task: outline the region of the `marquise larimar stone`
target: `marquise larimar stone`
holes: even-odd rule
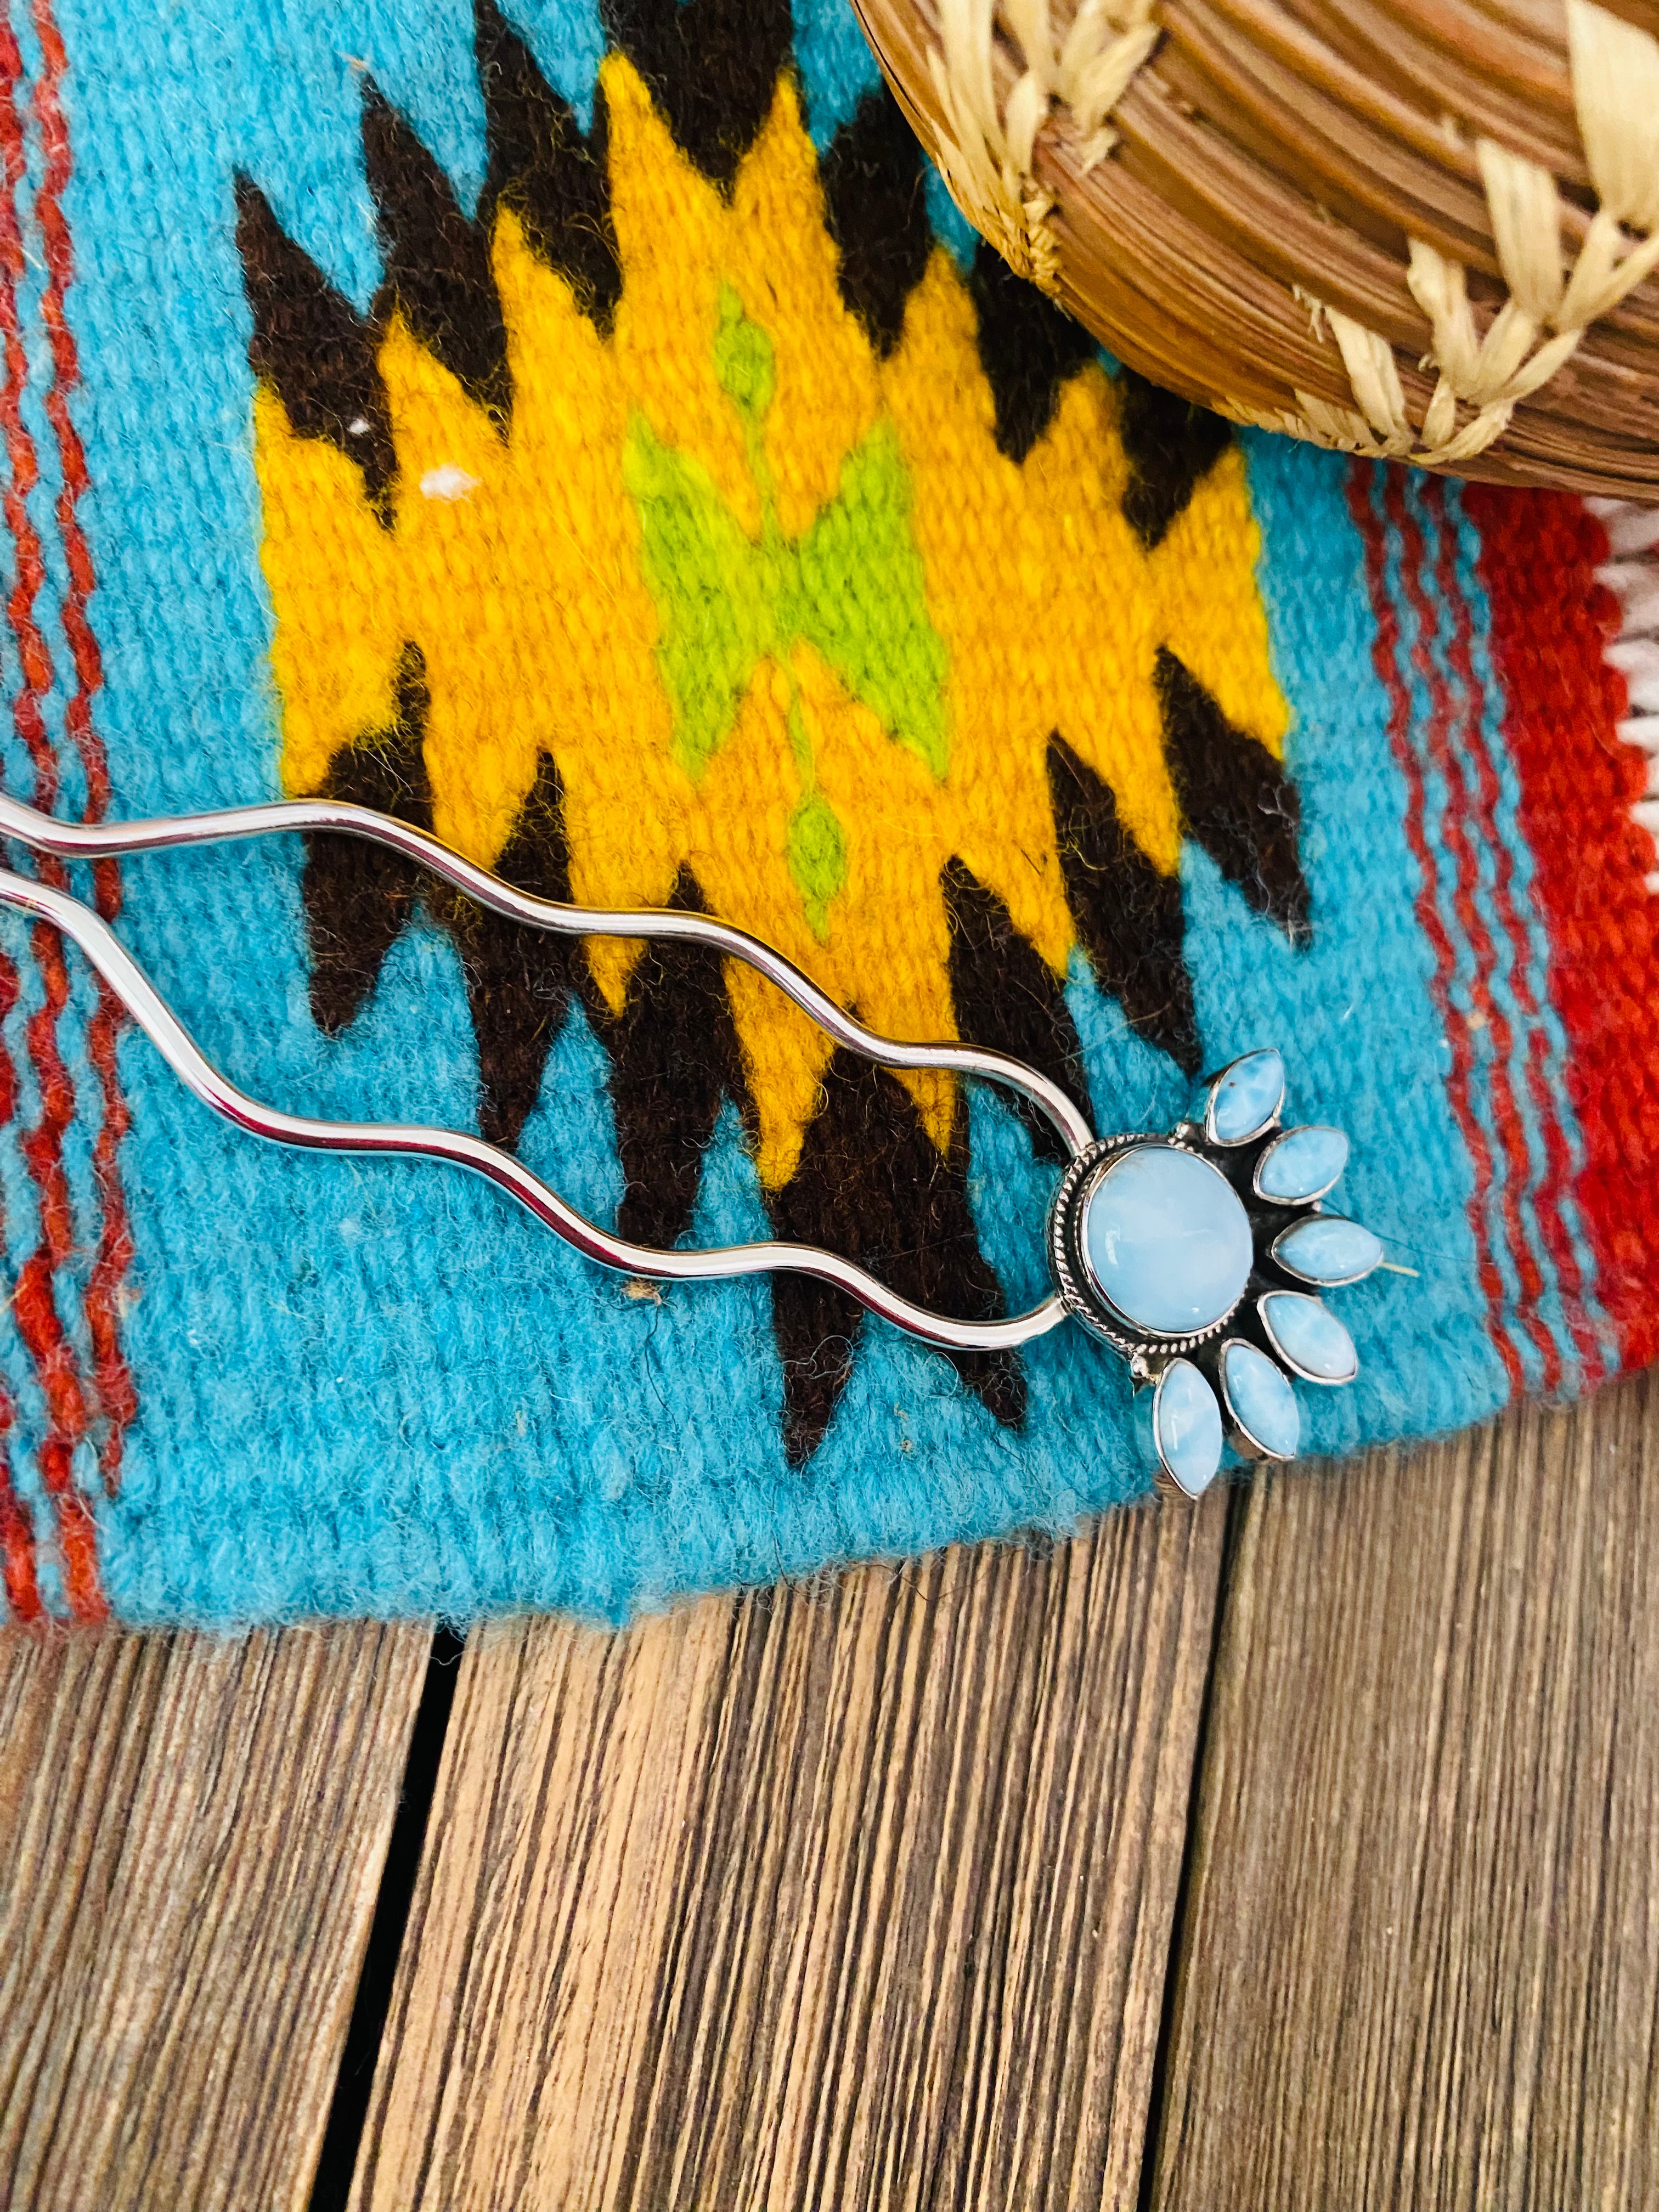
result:
[[[1306,1281],[1323,1286],[1338,1286],[1357,1281],[1370,1273],[1382,1261],[1384,1250],[1379,1239],[1363,1225],[1337,1215],[1315,1214],[1294,1224],[1279,1236],[1273,1247],[1273,1257],[1288,1272]]]
[[[1082,1246],[1096,1285],[1118,1315],[1134,1326],[1161,1336],[1195,1334],[1223,1320],[1241,1297],[1253,1264],[1253,1235],[1243,1206],[1223,1175],[1207,1160],[1173,1146],[1151,1142],[1126,1150],[1112,1160],[1086,1200],[1081,1228]]]
[[[1222,1382],[1231,1415],[1249,1443],[1273,1459],[1293,1459],[1300,1441],[1300,1412],[1290,1382],[1273,1361],[1256,1347],[1238,1339],[1224,1345],[1221,1362]]]
[[[1306,1379],[1331,1385],[1347,1383],[1357,1376],[1358,1364],[1355,1346],[1346,1327],[1316,1298],[1299,1292],[1276,1291],[1261,1297],[1257,1309],[1271,1345],[1286,1364]]]
[[[1196,1498],[1210,1485],[1220,1465],[1224,1439],[1221,1410],[1208,1383],[1192,1363],[1179,1358],[1170,1363],[1158,1383],[1154,1400],[1153,1434],[1156,1450],[1164,1468],[1184,1492]]]
[[[1261,1156],[1254,1176],[1257,1193],[1266,1198],[1285,1203],[1306,1202],[1322,1196],[1339,1178],[1348,1159],[1349,1140],[1342,1130],[1325,1126],[1304,1126],[1290,1130],[1273,1142]]]
[[[1242,1143],[1256,1135],[1269,1125],[1282,1104],[1285,1072],[1279,1051],[1270,1048],[1239,1058],[1224,1071],[1213,1087],[1208,1109],[1209,1133],[1215,1141],[1225,1145]]]

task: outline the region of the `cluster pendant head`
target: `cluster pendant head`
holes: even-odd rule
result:
[[[1348,1331],[1317,1294],[1361,1280],[1382,1261],[1382,1247],[1372,1232],[1322,1206],[1347,1161],[1348,1139],[1332,1127],[1283,1127],[1285,1069],[1279,1052],[1266,1048],[1237,1059],[1207,1082],[1194,1116],[1163,1136],[1121,1133],[1099,1140],[1074,1160],[1055,1194],[1049,1223],[1049,1256],[1060,1296],[1076,1317],[1129,1361],[1161,1480],[1188,1497],[1200,1495],[1217,1474],[1226,1443],[1243,1460],[1289,1461],[1300,1447],[1301,1418],[1293,1381],[1338,1386],[1355,1378],[1358,1360]]]

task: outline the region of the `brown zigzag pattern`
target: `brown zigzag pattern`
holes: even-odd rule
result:
[[[238,236],[254,326],[249,358],[301,435],[324,439],[350,458],[387,527],[397,457],[377,354],[394,313],[507,435],[514,407],[505,327],[489,252],[496,210],[511,208],[537,258],[564,276],[596,330],[609,331],[623,286],[610,205],[604,88],[586,136],[492,0],[477,0],[477,56],[487,117],[489,173],[476,221],[465,218],[441,169],[370,79],[363,88],[363,148],[386,272],[369,314],[359,316],[283,232],[254,182],[237,179]],[[619,1224],[630,1237],[671,1244],[690,1222],[703,1156],[725,1097],[754,1121],[720,965],[693,947],[647,947],[617,1016],[598,998],[574,942],[518,930],[428,883],[394,857],[348,839],[314,839],[303,881],[317,1023],[335,1035],[360,1011],[398,934],[422,903],[456,935],[480,1055],[479,1126],[495,1142],[517,1141],[574,994],[605,1042],[625,1188]],[[965,1115],[944,1153],[926,1133],[909,1092],[889,1074],[836,1054],[793,1173],[769,1200],[777,1231],[849,1253],[910,1296],[967,1316],[998,1311],[999,1288],[978,1247],[967,1198]],[[1160,875],[1120,824],[1115,797],[1056,733],[1049,750],[1049,782],[1068,905],[1096,975],[1138,1029],[1192,1070],[1199,1056],[1178,880]],[[682,148],[724,190],[764,120],[790,35],[782,0],[606,0],[607,27],[652,86]],[[1308,926],[1293,789],[1263,748],[1231,726],[1179,659],[1164,652],[1157,674],[1173,774],[1189,830],[1259,908],[1295,935]],[[881,359],[892,353],[932,251],[917,146],[884,88],[866,97],[823,157],[826,222],[838,244],[842,292]],[[1082,1097],[1079,1047],[1058,982],[995,896],[956,859],[941,878],[951,927],[950,985],[960,1034],[1017,1054]],[[1021,462],[1048,426],[1068,381],[1096,353],[1087,336],[982,248],[969,279],[1000,450]],[[1121,430],[1130,474],[1124,514],[1146,545],[1163,538],[1229,444],[1227,427],[1124,375]],[[786,1276],[773,1286],[790,1458],[804,1462],[821,1439],[850,1371],[862,1312],[824,1285]],[[395,719],[335,755],[325,789],[429,827],[432,810],[422,750],[428,706],[424,664],[412,643],[403,654]],[[544,755],[537,783],[495,866],[505,878],[552,899],[569,897],[569,867],[557,769]],[[956,1363],[1000,1421],[1018,1423],[1025,1397],[1016,1359]],[[703,896],[688,867],[673,901],[700,908]]]

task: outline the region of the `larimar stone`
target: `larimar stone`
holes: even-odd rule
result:
[[[1294,1457],[1300,1441],[1300,1413],[1291,1382],[1275,1363],[1255,1346],[1237,1339],[1226,1343],[1220,1360],[1223,1387],[1234,1422],[1249,1443],[1272,1458],[1287,1460]]]
[[[1097,1289],[1126,1322],[1154,1334],[1177,1336],[1197,1334],[1224,1318],[1241,1297],[1253,1264],[1253,1234],[1243,1204],[1218,1169],[1194,1153],[1152,1141],[1124,1151],[1108,1167],[1085,1202],[1081,1243]]]
[[[1256,1135],[1270,1123],[1282,1103],[1285,1079],[1284,1063],[1279,1050],[1268,1048],[1246,1055],[1230,1065],[1213,1087],[1208,1113],[1210,1133],[1215,1141],[1226,1145],[1239,1144]]]
[[[1358,1373],[1358,1362],[1354,1343],[1344,1325],[1317,1298],[1297,1292],[1276,1291],[1261,1297],[1257,1308],[1270,1342],[1289,1366],[1309,1380],[1334,1385],[1351,1382]]]
[[[1290,1130],[1270,1144],[1256,1165],[1255,1188],[1262,1197],[1285,1203],[1306,1202],[1322,1196],[1340,1177],[1348,1158],[1349,1140],[1342,1130],[1324,1126],[1306,1126]]]
[[[1213,1392],[1197,1368],[1185,1359],[1176,1359],[1165,1370],[1156,1389],[1153,1415],[1153,1441],[1161,1463],[1182,1490],[1194,1498],[1206,1488],[1219,1468],[1224,1441],[1222,1416]]]
[[[1304,1280],[1324,1286],[1337,1286],[1357,1281],[1370,1273],[1382,1261],[1384,1250],[1378,1237],[1360,1224],[1337,1215],[1317,1214],[1308,1217],[1281,1233],[1273,1244],[1273,1255],[1281,1267]]]

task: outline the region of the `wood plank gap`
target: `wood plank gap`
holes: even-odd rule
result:
[[[386,1856],[313,2179],[308,2212],[345,2212],[411,1905],[465,1644],[465,1638],[441,1626],[433,1635]]]
[[[1136,2212],[1152,2212],[1158,2138],[1163,2122],[1177,2008],[1182,1934],[1188,1923],[1190,1889],[1199,1844],[1200,1785],[1212,1723],[1218,1663],[1231,1581],[1249,1510],[1248,1487],[1242,1484],[1230,1487],[1207,1664],[1194,1746],[1194,1781],[1188,1793],[1181,1868],[1172,1915],[1172,1937],[1166,1953],[1159,2024],[1146,2112],[1146,2127]]]
[[[1226,1498],[1190,1511],[1150,1509],[1114,1515],[1071,1541],[988,1546],[684,1607],[616,1636],[558,1620],[489,1624],[468,1642],[350,2202],[362,2212],[934,2212],[994,2202],[1047,2212],[1135,2202],[1201,1705],[1210,1669]]]
[[[268,1632],[240,1638],[115,1632],[0,1635],[0,2203],[51,2212],[118,2205],[123,2212],[296,2212],[306,2205],[385,1856],[430,1635],[423,1627],[368,1626]]]

